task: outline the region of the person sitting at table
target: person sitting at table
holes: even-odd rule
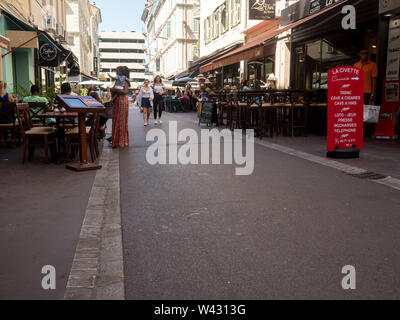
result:
[[[42,103],[46,103],[47,106],[49,104],[48,99],[39,95],[40,91],[39,86],[35,85],[32,85],[30,90],[31,94],[30,96],[27,96],[23,98],[23,102],[26,103],[33,102]],[[35,114],[40,114],[44,113],[44,110],[37,107],[31,107],[30,110],[30,115],[32,116]],[[46,121],[46,125],[52,125],[56,123],[56,119],[54,118],[47,118]],[[34,121],[40,121],[40,119],[36,117],[32,117],[33,122]]]
[[[61,85],[61,94],[64,95],[77,95],[76,93],[72,92],[72,89],[70,83],[66,82]]]
[[[0,81],[0,102],[14,102],[14,99],[12,95],[6,92],[6,84],[4,81]],[[6,147],[5,138],[4,133],[0,133],[0,146],[2,147]],[[9,122],[9,119],[7,119],[0,117],[0,123],[5,122]],[[1,110],[4,111],[6,110]]]

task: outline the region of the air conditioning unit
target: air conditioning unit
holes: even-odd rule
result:
[[[63,24],[57,24],[56,27],[56,36],[60,37],[64,37],[64,28]]]
[[[327,53],[329,53],[333,54],[337,53],[337,49],[329,45],[328,45],[327,49]]]
[[[44,17],[44,29],[47,30],[51,30],[55,31],[56,29],[56,20],[54,16],[50,15]]]

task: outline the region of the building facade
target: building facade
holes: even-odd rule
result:
[[[58,71],[60,62],[65,58],[63,44],[65,44],[66,34],[65,28],[66,20],[66,0],[61,0],[57,1],[53,0],[10,0],[0,2],[1,15],[0,22],[0,34],[10,40],[10,46],[9,50],[3,50],[3,54],[6,54],[2,60],[2,69],[1,76],[7,84],[10,91],[17,93],[27,91],[32,83],[36,83],[48,86],[54,86],[55,75]],[[48,54],[43,55],[44,51]]]
[[[142,19],[145,25],[146,31],[146,45],[147,49],[146,56],[146,61],[149,71],[154,75],[158,74],[168,79],[173,79],[174,77],[188,68],[191,62],[195,61],[199,55],[199,48],[198,44],[199,36],[199,8],[200,2],[196,0],[167,0],[163,1],[157,0],[148,2],[143,12]]]
[[[119,66],[128,66],[130,73],[131,88],[137,88],[144,82],[145,76],[145,53],[144,49],[145,43],[145,36],[140,32],[105,32],[101,31],[99,40],[100,62],[99,70],[100,72],[100,80],[106,82],[108,86],[112,86],[112,81],[108,74],[109,72],[112,77],[116,77],[116,68]]]
[[[95,78],[90,75],[93,68],[93,45],[91,29],[92,13],[92,7],[88,0],[67,0],[67,13],[66,17],[67,27],[67,43],[68,49],[72,51],[79,60],[80,70],[80,75],[72,76],[67,79],[72,82],[78,82]]]

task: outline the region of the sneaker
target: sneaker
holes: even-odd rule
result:
[[[158,124],[158,120],[156,118],[155,123],[156,124]]]
[[[160,125],[162,122],[162,120],[160,118],[159,121]]]
[[[147,126],[149,124],[146,122],[145,121],[144,126]]]

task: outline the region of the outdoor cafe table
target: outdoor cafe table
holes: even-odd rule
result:
[[[57,133],[58,147],[58,161],[60,161],[60,157],[64,157],[66,152],[65,147],[65,133],[64,129],[65,125],[65,120],[68,119],[74,119],[78,117],[78,113],[76,112],[47,112],[45,113],[36,115],[36,117],[41,118],[42,118],[44,123],[46,118],[55,118],[56,120]],[[62,127],[61,125],[62,122]]]

